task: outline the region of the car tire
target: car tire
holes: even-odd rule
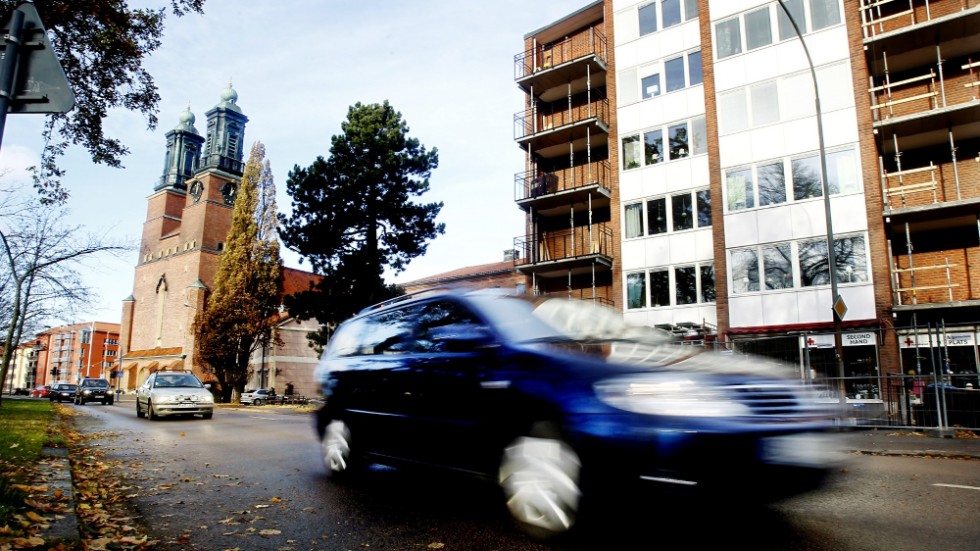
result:
[[[582,498],[581,485],[582,465],[578,455],[562,436],[557,427],[550,423],[536,423],[528,433],[517,438],[504,450],[499,468],[499,483],[504,495],[506,505],[518,527],[532,537],[543,540],[552,539],[571,530],[576,521]]]
[[[148,420],[153,421],[158,420],[158,416],[154,413],[153,405],[152,402],[148,401],[146,408],[146,415]]]
[[[202,418],[206,420],[214,418],[213,417],[213,412],[207,412],[209,413],[204,413],[202,414]]]
[[[263,404],[263,400],[259,399],[255,399],[253,402],[253,405],[258,406],[264,405]]]
[[[331,420],[324,429],[321,441],[322,460],[330,477],[335,480],[341,480],[350,479],[359,468],[359,461],[351,445],[352,435],[350,428],[343,420]]]

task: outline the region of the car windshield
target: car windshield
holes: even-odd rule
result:
[[[154,386],[158,388],[161,387],[188,387],[199,388],[203,386],[199,380],[195,376],[188,374],[169,374],[158,376]]]
[[[82,386],[91,387],[108,387],[108,382],[103,380],[93,380],[91,381],[83,381]]]

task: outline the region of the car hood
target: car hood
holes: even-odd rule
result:
[[[158,396],[212,396],[209,390],[203,388],[185,387],[166,387],[164,388],[156,388],[151,390],[151,394]]]

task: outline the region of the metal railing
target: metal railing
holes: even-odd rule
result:
[[[515,249],[522,251],[522,264],[536,264],[546,262],[553,262],[597,255],[612,257],[613,235],[611,227],[594,224],[591,229],[587,226],[574,228],[566,230],[543,232],[539,235],[527,235],[515,238],[514,243]]]
[[[545,70],[585,57],[594,55],[604,62],[607,56],[607,41],[605,35],[595,27],[591,27],[588,31],[551,44],[539,44],[514,56],[515,81],[539,71]]]
[[[610,166],[608,160],[603,160],[544,173],[540,173],[533,169],[522,172],[516,173],[514,177],[515,185],[515,200],[519,201],[530,198],[566,191],[597,184],[604,187],[609,187]]]
[[[609,126],[610,108],[608,99],[600,99],[577,104],[572,103],[567,108],[547,113],[535,107],[529,107],[514,115],[514,139],[519,140],[536,134],[555,131],[576,124],[593,119],[597,122]]]

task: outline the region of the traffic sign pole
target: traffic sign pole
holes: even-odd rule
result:
[[[9,32],[5,37],[5,46],[2,67],[0,67],[0,145],[2,142],[6,119],[11,99],[13,78],[19,56],[21,37],[23,28],[24,14],[21,10],[15,9],[12,14]]]

